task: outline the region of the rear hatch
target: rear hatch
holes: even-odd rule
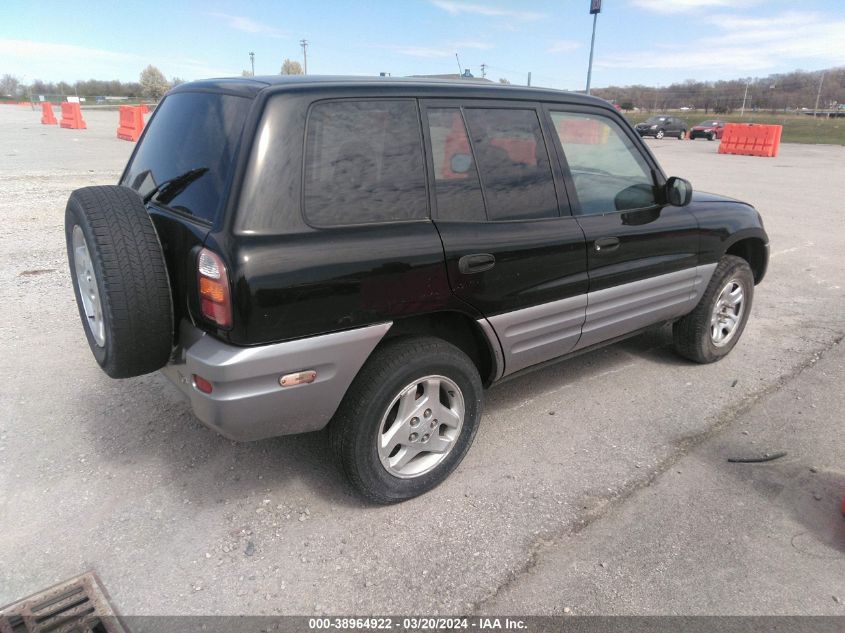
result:
[[[134,189],[144,198],[162,243],[173,292],[176,323],[195,310],[196,294],[196,252],[212,229],[219,223],[226,204],[246,120],[253,101],[252,97],[205,90],[195,91],[182,89],[170,94],[158,105],[123,174],[120,184]]]

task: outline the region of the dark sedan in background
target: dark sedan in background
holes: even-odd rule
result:
[[[662,115],[650,117],[645,121],[636,125],[635,129],[641,137],[650,136],[661,139],[665,136],[672,136],[681,139],[686,137],[688,126],[686,122],[676,117]]]
[[[690,130],[690,139],[705,138],[712,141],[712,140],[721,139],[724,131],[725,122],[720,120],[706,120],[694,126]]]

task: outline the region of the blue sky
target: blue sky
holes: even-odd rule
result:
[[[249,51],[255,51],[256,74],[276,74],[284,58],[301,60],[300,38],[309,39],[308,68],[309,74],[433,74],[457,72],[456,51],[462,64],[479,77],[482,62],[488,65],[487,77],[523,84],[530,70],[533,84],[566,89],[584,88],[592,17],[588,14],[589,0],[400,0],[233,2],[223,0],[111,2],[79,0],[1,0],[0,5],[0,73],[11,73],[28,82],[34,79],[70,81],[86,78],[136,80],[142,68],[152,62],[168,76],[188,79],[236,75],[249,68]],[[845,1],[837,0],[605,0],[598,21],[593,86],[641,83],[662,85],[691,78],[702,80],[728,79],[801,69],[812,70],[845,64]]]

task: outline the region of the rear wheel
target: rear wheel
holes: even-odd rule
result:
[[[139,196],[132,189],[116,186],[101,186],[78,189],[71,194],[66,208],[65,227],[68,258],[73,286],[80,316],[89,346],[97,362],[108,375],[114,378],[137,376],[157,370],[167,364],[173,340],[173,311],[170,287],[162,249],[152,222]]]
[[[726,255],[719,263],[699,303],[693,311],[675,323],[673,327],[674,347],[679,354],[691,360],[701,363],[711,363],[719,360],[728,354],[737,343],[747,323],[752,303],[754,287],[753,274],[747,262],[739,257]]]
[[[372,355],[352,384],[329,427],[330,441],[344,473],[361,494],[372,501],[385,504],[399,502],[427,492],[441,483],[460,463],[473,441],[481,414],[482,386],[478,371],[470,359],[456,347],[437,338],[417,337],[390,340]]]
[[[678,139],[680,140],[684,140],[686,136],[686,130],[681,130],[679,133]]]

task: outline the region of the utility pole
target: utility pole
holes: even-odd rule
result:
[[[463,69],[460,62],[459,57],[457,51],[455,54],[456,59],[459,69],[459,74],[463,75]]]
[[[744,117],[747,96],[748,92],[748,89],[751,79],[752,78],[748,78],[746,82],[745,90],[741,109],[741,117]]]
[[[527,86],[530,87],[531,85],[531,71],[529,71],[527,75]]]
[[[591,0],[590,12],[593,16],[593,21],[591,42],[586,85],[586,94],[590,94],[591,75],[593,60],[595,38],[597,17],[601,10],[601,0]]]
[[[249,55],[251,62],[251,70],[253,78],[255,76],[254,61],[255,53],[251,51],[250,53],[249,51]]]
[[[818,111],[820,96],[825,75],[825,71],[822,71],[816,98],[814,110],[814,118],[818,116]]]
[[[486,71],[487,65],[486,63],[482,63],[480,67],[482,72],[482,78],[486,78]]]
[[[305,39],[301,39],[300,42],[303,52],[303,74],[307,75],[307,53],[308,41]]]

